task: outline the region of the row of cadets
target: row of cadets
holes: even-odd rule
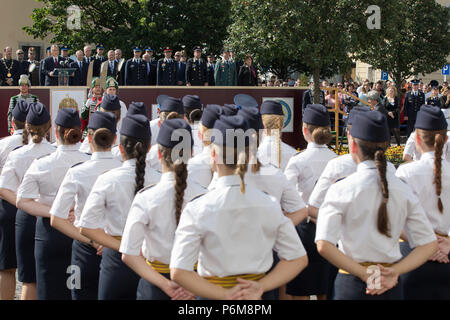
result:
[[[193,143],[191,128],[183,119],[179,119],[177,113],[171,113],[162,124],[157,139],[158,156],[162,169],[162,175],[159,183],[141,190],[136,196],[131,207],[123,235],[120,250],[123,254],[122,260],[141,277],[137,291],[137,300],[147,300],[194,299],[195,297],[170,279],[169,263],[176,229],[179,222],[182,210],[186,203],[198,196],[204,194],[207,190],[187,179],[187,162],[191,155]],[[184,144],[184,148],[177,154],[177,158],[173,159],[173,149],[180,143]],[[173,134],[177,130],[179,134],[177,139],[173,139]]]
[[[15,218],[17,209],[14,201],[11,203],[4,199],[2,194],[0,201],[0,288],[0,300],[10,300],[14,299],[16,280],[15,274],[17,267],[15,245]],[[15,134],[0,140],[0,175],[10,153],[17,148],[24,145],[22,135],[25,125],[28,109],[28,103],[20,99],[12,110],[11,125]]]
[[[119,148],[123,161],[122,166],[111,170],[99,176],[94,185],[85,203],[78,225],[81,229],[81,234],[104,247],[101,262],[98,289],[98,300],[118,299],[135,300],[139,277],[135,272],[122,262],[119,249],[123,232],[130,207],[136,193],[146,186],[156,183],[160,180],[160,174],[146,164],[146,156],[151,146],[151,134],[148,118],[140,114],[127,116],[123,119],[120,134]]]
[[[385,151],[389,145],[390,137],[386,117],[377,111],[356,113],[349,137],[349,145],[352,158],[357,164],[356,172],[342,180],[335,183],[330,187],[319,210],[315,242],[320,254],[339,269],[334,288],[334,299],[355,299],[360,300],[403,299],[403,289],[399,275],[409,272],[426,262],[437,250],[436,237],[419,201],[408,186],[395,176],[394,172],[387,170]],[[399,242],[404,227],[411,246],[415,248],[409,255],[402,259]],[[375,276],[380,281],[371,281]],[[339,241],[339,248],[335,247]]]
[[[40,103],[30,103],[22,136],[24,146],[13,151],[9,154],[1,174],[0,181],[0,197],[5,201],[9,202],[12,206],[16,206],[16,196],[20,185],[27,170],[35,159],[51,154],[56,150],[45,138],[51,127],[51,123],[50,116],[45,106]],[[34,252],[35,230],[36,218],[22,210],[18,209],[16,215],[15,219],[15,250],[17,265],[18,281],[22,282],[22,300],[36,299],[36,273]],[[15,280],[14,283],[10,282],[9,288],[15,287]],[[7,246],[14,246],[14,244],[8,241]],[[10,276],[10,281],[14,279]]]
[[[244,138],[244,133],[237,131],[234,139],[226,139],[226,131],[241,129],[245,132],[249,128],[243,116],[236,116],[222,116],[215,122],[214,128],[222,134],[215,136],[211,150],[212,165],[218,173],[218,180],[215,187],[204,195],[188,203],[181,215],[170,260],[171,278],[184,288],[202,299],[246,299],[269,298],[268,293],[289,281],[307,265],[306,253],[291,221],[283,215],[279,202],[274,198],[256,188],[251,184],[245,184],[245,177],[249,163],[248,145],[249,139]],[[273,248],[277,251],[281,260],[271,272],[266,275],[273,263]],[[237,149],[237,139],[245,139],[246,150]],[[198,273],[192,271],[198,257]],[[227,159],[232,155],[233,163],[227,163]]]
[[[120,167],[123,163],[112,156],[111,149],[116,137],[116,119],[113,113],[97,111],[92,116],[88,125],[88,134],[86,138],[89,142],[92,152],[92,156],[90,160],[69,169],[59,189],[50,211],[51,215],[51,226],[74,240],[72,246],[71,265],[79,267],[79,286],[71,286],[72,300],[98,300],[98,287],[102,246],[80,234],[78,227],[81,214],[93,186],[98,176],[109,170]],[[69,219],[73,207],[74,214],[74,224]]]
[[[438,107],[423,105],[417,115],[415,126],[415,139],[416,147],[421,155],[420,160],[400,166],[395,175],[409,185],[414,193],[418,198],[425,211],[426,217],[435,233],[438,240],[438,250],[425,264],[410,272],[401,276],[404,287],[404,298],[410,300],[450,300],[450,242],[449,238],[450,232],[450,163],[443,158],[443,147],[448,140],[447,131],[447,123],[444,115]],[[408,237],[400,245],[403,256],[412,258],[416,249],[412,251],[417,241],[414,237]]]
[[[327,145],[332,139],[329,114],[326,108],[322,105],[308,105],[304,111],[303,118],[302,132],[304,137],[308,144],[307,149],[290,158],[284,173],[289,181],[296,187],[304,202],[309,205],[309,199],[315,185],[324,169],[329,161],[336,158],[336,154],[329,149]],[[308,254],[309,262],[308,267],[292,281],[286,285],[286,293],[294,299],[309,299],[309,296],[316,295],[319,300],[326,299],[328,273],[330,268],[329,263],[318,254],[314,241],[316,226],[315,221],[309,218],[296,225],[297,232]]]
[[[17,192],[17,208],[33,216],[37,217],[35,235],[34,253],[36,264],[36,274],[37,300],[71,300],[71,295],[67,283],[67,270],[71,263],[71,253],[72,239],[66,236],[50,226],[50,210],[60,185],[67,171],[74,165],[89,160],[90,156],[78,151],[79,147],[78,143],[82,137],[80,117],[76,109],[64,109],[58,111],[55,121],[55,133],[58,144],[56,151],[48,155],[35,160],[28,169]]]

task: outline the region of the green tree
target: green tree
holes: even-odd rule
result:
[[[360,41],[355,51],[354,57],[379,69],[387,71],[396,84],[399,96],[402,82],[415,75],[430,73],[442,68],[445,64],[450,53],[450,40],[449,27],[450,9],[443,6],[432,0],[394,0],[380,6],[382,20],[381,31],[383,35],[382,41]],[[381,30],[372,30],[375,34]]]
[[[44,4],[41,8],[34,9],[32,15],[33,25],[24,27],[25,31],[35,38],[43,38],[50,35],[53,42],[67,44],[74,48],[82,48],[85,43],[102,43],[108,48],[121,48],[131,56],[131,47],[135,45],[150,46],[158,52],[167,45],[177,50],[185,48],[188,54],[192,53],[193,46],[200,45],[211,52],[218,52],[227,34],[227,28],[230,23],[230,0],[224,0],[219,2],[206,0],[168,0],[164,1],[134,0],[36,0]],[[70,30],[67,26],[68,17],[67,8],[76,4],[81,10],[81,30]]]

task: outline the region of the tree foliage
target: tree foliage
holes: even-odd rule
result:
[[[52,36],[52,42],[70,45],[73,48],[82,48],[84,44],[101,43],[108,48],[120,48],[131,56],[131,49],[133,45],[150,46],[159,53],[166,45],[178,50],[185,48],[188,53],[192,53],[193,46],[200,45],[213,52],[218,52],[222,46],[222,42],[227,35],[227,27],[230,23],[229,13],[230,9],[229,0],[225,0],[218,2],[206,0],[170,0],[162,1],[140,0],[36,0],[44,4],[41,8],[34,9],[32,15],[33,25],[24,27],[24,30],[35,38],[43,38],[49,35]],[[67,26],[68,15],[67,8],[72,5],[76,5],[82,10],[81,19],[81,30],[69,30]]]

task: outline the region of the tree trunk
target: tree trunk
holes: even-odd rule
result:
[[[315,67],[313,70],[314,84],[314,104],[319,104],[320,102],[320,69],[319,67]]]

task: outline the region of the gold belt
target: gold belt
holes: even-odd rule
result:
[[[265,276],[265,273],[261,274],[254,274],[236,275],[224,277],[215,277],[217,276],[209,277],[205,277],[205,279],[209,282],[220,286],[224,288],[231,288],[238,284],[237,278],[240,278],[251,281],[257,281],[261,279]]]
[[[111,236],[117,240],[121,241],[122,240],[122,236]]]
[[[150,266],[156,271],[162,274],[170,274],[170,270],[169,265],[163,263],[156,260],[152,262],[150,262],[147,258],[146,261],[149,266]]]
[[[361,262],[360,265],[364,267],[368,267],[372,265],[381,265],[385,267],[390,267],[394,264],[390,263],[386,263],[368,262]],[[345,270],[341,269],[339,269],[339,273],[344,274],[351,274]]]

